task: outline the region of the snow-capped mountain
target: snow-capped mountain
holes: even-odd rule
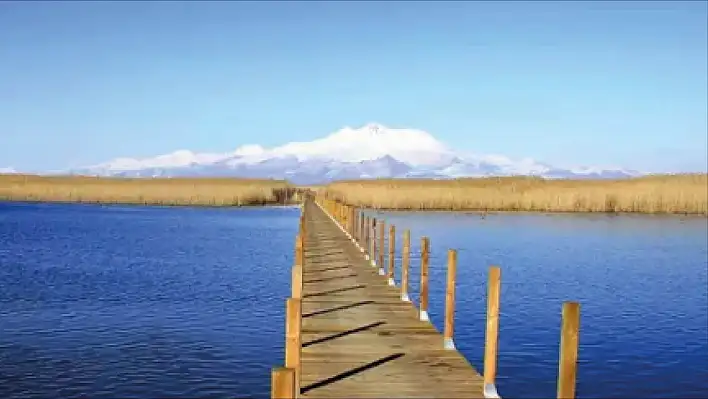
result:
[[[14,168],[10,167],[0,167],[0,174],[14,174],[18,173]]]
[[[242,177],[286,179],[297,184],[317,184],[335,180],[369,178],[443,178],[522,175],[535,175],[550,178],[611,178],[637,176],[639,172],[620,169],[586,168],[568,169],[555,167],[529,159],[513,160],[503,156],[489,155],[458,154],[426,132],[414,129],[389,128],[380,124],[372,123],[359,128],[346,127],[323,138],[308,142],[294,142],[270,149],[253,144],[241,146],[232,152],[220,153],[196,153],[186,150],[144,159],[119,158],[105,163],[68,171],[62,173],[108,176],[141,177]]]

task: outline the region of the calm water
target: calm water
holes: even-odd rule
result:
[[[282,362],[284,335],[284,300],[289,294],[289,268],[293,260],[293,247],[299,209],[216,209],[109,207],[86,205],[38,205],[0,204],[0,398],[89,397],[93,398],[220,397],[269,396],[270,368]]]
[[[555,397],[562,302],[569,300],[581,303],[581,323],[577,396],[600,398],[708,398],[708,225],[705,218],[516,214],[495,214],[483,219],[474,214],[426,213],[379,213],[387,222],[395,224],[398,230],[411,229],[413,253],[419,252],[421,234],[431,239],[430,282],[431,319],[441,332],[443,324],[447,249],[458,249],[458,273],[456,323],[456,345],[478,370],[482,372],[486,309],[486,280],[489,265],[499,265],[502,270],[498,376],[497,385],[502,397]],[[411,292],[418,293],[419,257],[412,260]]]
[[[116,206],[0,204],[0,398],[95,397],[269,397],[270,368],[283,362],[284,299],[289,293],[290,268],[299,210],[286,208],[252,209],[141,208]],[[708,271],[708,230],[705,219],[544,215],[491,215],[484,220],[474,215],[386,213],[385,218],[400,229],[411,228],[416,251],[422,232],[431,238],[431,318],[438,327],[442,324],[446,249],[459,249],[456,345],[481,372],[482,368],[487,265],[498,264],[502,267],[501,329],[498,386],[503,397],[555,396],[561,303],[566,300],[581,301],[580,363],[578,381],[578,397],[670,398],[708,396]],[[413,256],[411,291],[417,293],[419,260]]]

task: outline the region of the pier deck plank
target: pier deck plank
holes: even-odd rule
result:
[[[304,249],[305,265],[303,269],[301,398],[483,398],[483,378],[457,350],[443,350],[443,336],[428,322],[420,321],[414,305],[401,301],[399,288],[388,286],[386,277],[378,275],[377,267],[372,267],[358,248],[329,216],[314,201],[306,201],[305,224],[306,237]]]

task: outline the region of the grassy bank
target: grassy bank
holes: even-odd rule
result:
[[[686,175],[659,175],[630,179],[606,180],[550,180],[528,177],[476,178],[449,180],[367,180],[334,182],[325,188],[326,195],[353,205],[382,209],[409,210],[460,210],[570,212],[614,212],[702,214],[708,216],[708,175],[704,174]]]
[[[224,206],[236,206],[292,203],[296,198],[294,187],[284,181],[272,180],[238,179],[189,179],[185,178],[173,179],[160,178],[150,179],[105,178],[70,176],[44,177],[29,175],[0,175],[0,200],[15,201],[98,203],[161,205]]]

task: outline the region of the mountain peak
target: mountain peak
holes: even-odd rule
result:
[[[320,183],[335,179],[416,177],[436,177],[502,176],[530,174],[551,177],[606,176],[619,177],[631,174],[624,170],[584,169],[580,170],[560,169],[530,159],[512,160],[503,156],[489,155],[485,156],[465,155],[452,150],[428,132],[416,129],[390,127],[374,121],[359,127],[345,127],[319,139],[307,142],[293,142],[272,148],[265,148],[256,144],[242,145],[232,152],[222,153],[197,153],[187,150],[179,150],[163,155],[144,159],[118,158],[105,163],[71,171],[69,173],[130,176],[228,176],[285,178],[298,183]]]
[[[385,126],[381,124],[373,122],[367,124],[359,130],[362,130],[371,134],[375,135],[380,133],[386,130]]]

